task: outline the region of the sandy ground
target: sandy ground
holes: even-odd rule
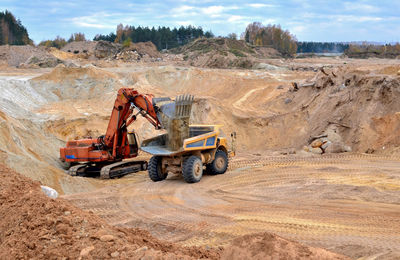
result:
[[[209,246],[224,245],[237,236],[263,231],[271,232],[313,246],[321,247],[355,258],[365,257],[369,259],[395,259],[400,257],[400,189],[399,158],[368,155],[353,154],[307,158],[285,157],[268,157],[249,155],[242,155],[232,161],[230,171],[223,175],[204,177],[201,182],[193,185],[185,185],[180,177],[171,176],[165,181],[158,183],[152,183],[144,172],[124,177],[125,184],[102,189],[91,193],[71,195],[64,197],[79,207],[94,212],[113,225],[128,227],[139,227],[149,230],[156,237],[186,245],[205,245]]]

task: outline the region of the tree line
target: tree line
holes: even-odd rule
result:
[[[350,44],[348,49],[346,49],[344,53],[349,57],[352,58],[367,58],[371,57],[388,58],[395,58],[400,57],[400,43],[392,44],[379,45],[375,44],[370,44],[366,42],[365,43],[359,44]]]
[[[13,45],[20,45],[33,44],[32,40],[30,39],[26,28],[24,27],[19,19],[17,20],[12,13],[7,10],[0,13],[0,45],[8,44]]]
[[[195,27],[190,25],[186,27],[182,26],[178,28],[160,27],[157,28],[153,27],[151,28],[138,26],[138,27],[126,25],[119,24],[116,29],[116,33],[111,32],[110,34],[106,35],[96,35],[93,40],[95,41],[102,40],[113,42],[120,43],[127,45],[131,42],[142,42],[151,41],[156,46],[158,50],[175,48],[185,44],[197,38],[201,37],[205,37],[209,38],[214,37],[213,33],[210,31],[204,32],[201,27]]]
[[[349,43],[328,42],[309,42],[303,41],[301,42],[297,42],[297,53],[342,53],[350,47]]]
[[[53,40],[45,40],[40,42],[38,46],[53,47],[60,49],[66,45],[68,43],[75,41],[86,41],[86,38],[84,33],[79,32],[77,33],[73,33],[68,40],[68,41],[63,38],[59,36],[58,36]]]

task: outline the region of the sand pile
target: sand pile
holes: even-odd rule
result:
[[[77,58],[75,57],[77,56],[73,54],[68,52],[62,51],[54,47],[50,47],[48,50],[50,54],[54,55],[57,58],[64,61],[65,60],[69,60]]]
[[[268,233],[247,235],[234,239],[231,244],[222,254],[221,259],[253,259],[257,260],[278,259],[336,259],[350,259],[344,256],[338,255],[323,249],[305,246],[299,243],[287,240],[275,235]]]
[[[200,67],[219,68],[253,68],[260,62],[257,58],[275,58],[280,57],[277,51],[271,48],[257,47],[257,48],[249,45],[243,41],[224,38],[209,39],[205,38],[200,38],[184,46],[173,50],[174,53],[181,54],[188,65]]]
[[[94,54],[94,51],[96,47],[97,42],[93,41],[73,41],[64,46],[61,50],[62,51],[75,54],[84,54],[89,55]]]
[[[154,44],[153,43],[149,41],[150,42],[145,42],[131,43],[129,47],[125,48],[118,53],[113,57],[114,59],[121,60],[125,62],[136,62],[141,60],[146,62],[151,61],[160,61],[161,59],[161,55]]]
[[[6,63],[10,66],[22,67],[26,68],[49,67],[54,67],[62,61],[53,55],[47,52],[44,47],[37,47],[29,45],[17,46],[4,45],[0,47],[0,60]]]
[[[138,259],[144,257],[150,258],[177,259],[197,259],[201,258],[216,259],[241,259],[249,257],[257,259],[279,258],[320,259],[347,259],[321,249],[311,248],[281,238],[270,234],[249,235],[234,240],[232,246],[216,249],[207,249],[196,247],[182,247],[175,244],[155,239],[146,231],[137,229],[119,228],[108,225],[105,221],[91,213],[82,211],[63,199],[50,199],[41,191],[40,184],[20,175],[5,167],[0,164],[0,176],[2,180],[0,184],[0,216],[2,220],[0,224],[0,258],[37,259],[61,258],[66,257],[76,259],[111,258]]]

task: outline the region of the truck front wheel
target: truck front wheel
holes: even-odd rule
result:
[[[203,165],[201,159],[196,156],[190,156],[190,157],[186,159],[183,165],[182,173],[184,180],[188,183],[195,183],[200,181],[202,177],[203,173]]]
[[[161,181],[165,179],[168,175],[168,173],[163,173],[162,170],[162,157],[158,156],[153,156],[150,160],[148,166],[148,173],[151,180],[155,182]]]
[[[217,150],[215,156],[214,160],[210,163],[206,165],[206,169],[208,174],[212,175],[223,174],[225,173],[228,167],[228,158],[227,154],[223,151],[221,150]]]

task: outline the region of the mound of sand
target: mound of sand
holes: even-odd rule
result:
[[[222,254],[221,259],[252,259],[256,260],[277,259],[338,259],[350,259],[319,248],[308,247],[296,242],[290,241],[275,235],[268,233],[259,233],[261,234],[244,235],[246,236],[239,237],[233,240],[231,245],[225,249],[225,250]]]
[[[50,47],[48,50],[50,54],[54,55],[57,58],[64,61],[65,60],[75,59],[77,57],[73,54],[68,52],[62,51],[54,47]]]
[[[0,60],[6,63],[10,66],[35,67],[53,67],[62,62],[53,55],[47,52],[44,47],[37,47],[29,45],[18,46],[10,45],[4,45],[0,47]]]
[[[258,58],[273,58],[280,57],[279,53],[275,50],[270,48],[256,47],[258,48],[253,47],[241,40],[237,40],[224,38],[214,38],[210,39],[204,38],[200,38],[173,51],[174,52],[183,55],[183,58],[189,65],[193,66],[215,68],[251,68],[255,66],[259,63]]]
[[[61,50],[62,51],[75,54],[87,54],[89,55],[94,53],[95,48],[97,44],[97,42],[93,41],[73,41],[64,46]]]
[[[160,58],[161,56],[161,55],[154,44],[152,42],[148,41],[149,42],[144,42],[132,43],[130,47],[126,50],[130,50],[137,51],[139,55],[143,56],[148,55],[148,57],[153,58]]]
[[[216,259],[241,259],[249,257],[256,259],[296,258],[301,259],[347,259],[321,249],[311,248],[281,238],[270,234],[264,234],[250,235],[234,240],[232,245],[224,249],[207,249],[196,247],[182,247],[172,243],[155,239],[146,231],[137,229],[119,228],[108,225],[104,220],[89,212],[85,212],[75,207],[63,199],[51,199],[42,192],[39,184],[5,167],[0,164],[0,176],[3,180],[0,184],[0,216],[2,220],[0,224],[0,259],[44,259],[57,258],[88,259],[99,258],[104,259],[114,257],[128,259],[150,258],[177,259],[197,259],[201,258]]]
[[[84,67],[70,68],[61,65],[55,68],[50,72],[42,75],[33,79],[37,81],[52,81],[58,83],[67,81],[67,82],[81,79],[86,78],[91,78],[97,80],[103,80],[111,78],[116,80],[116,76],[114,74],[98,68],[92,65],[88,65]]]

